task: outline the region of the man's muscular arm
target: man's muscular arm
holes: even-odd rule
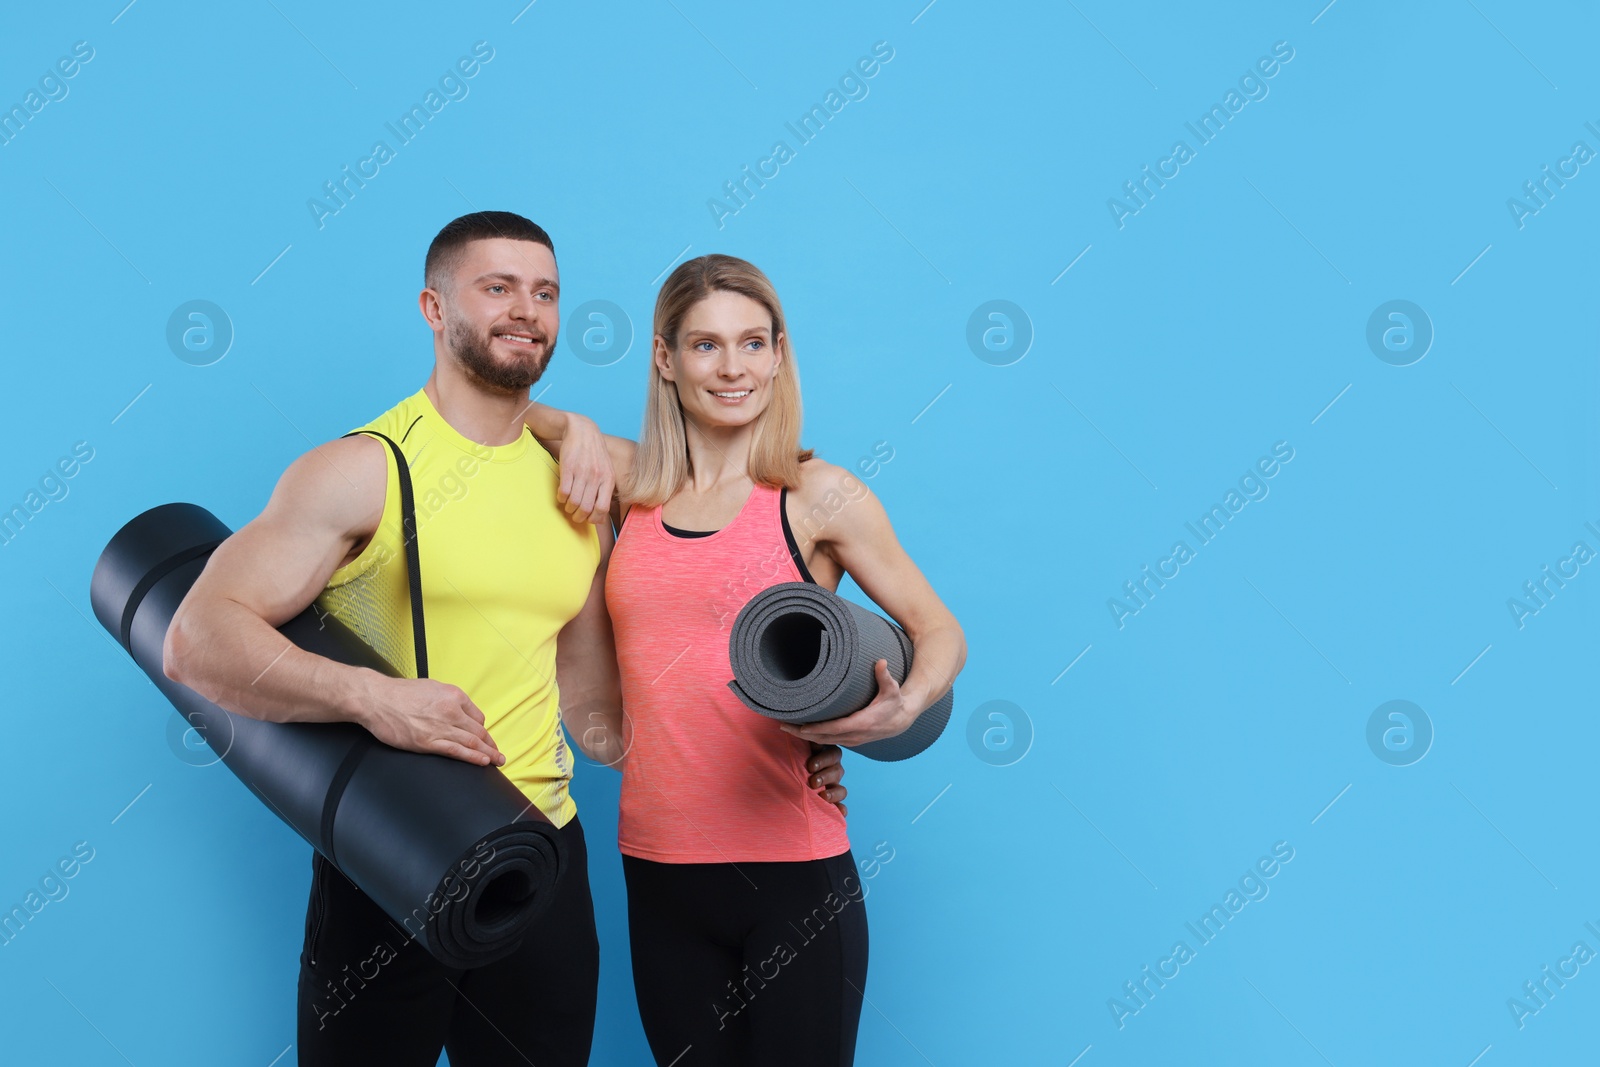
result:
[[[599,526],[600,559],[585,606],[557,635],[556,665],[562,720],[575,745],[591,760],[621,771],[626,752],[624,717],[613,630],[604,599],[605,577],[615,537],[608,524]]]
[[[163,673],[229,711],[270,722],[352,721],[363,725],[379,739],[401,749],[442,754],[480,764],[505,762],[484,727],[484,716],[459,688],[429,679],[395,679],[369,669],[349,666],[298,648],[275,629],[311,605],[331,575],[376,529],[384,508],[388,455],[382,442],[366,436],[338,439],[301,456],[285,471],[261,515],[227,538],[214,552],[172,619],[163,646]]]

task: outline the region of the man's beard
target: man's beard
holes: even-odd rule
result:
[[[491,350],[493,337],[487,330],[481,335],[474,334],[469,327],[457,320],[447,321],[445,337],[447,345],[470,377],[483,386],[497,392],[525,396],[531,387],[542,375],[554,350],[554,337],[546,338],[532,330],[523,331],[543,343],[543,354],[531,352],[509,364],[497,358]]]

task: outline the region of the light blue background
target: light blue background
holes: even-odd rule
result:
[[[118,0],[10,10],[0,42],[0,103],[14,103],[80,39],[95,57],[0,153],[7,406],[0,503],[8,510],[80,439],[95,456],[1,553],[7,691],[0,904],[9,909],[75,841],[93,846],[95,859],[0,954],[7,1062],[266,1065],[290,1046],[310,850],[221,767],[188,767],[166,744],[171,707],[89,617],[88,578],[97,553],[122,522],[159,502],[194,500],[236,527],[254,515],[293,456],[378,414],[424,381],[432,353],[415,305],[426,242],[452,216],[491,206],[530,215],[554,235],[568,311],[593,298],[620,304],[641,336],[621,362],[596,368],[563,342],[544,399],[636,432],[654,287],[675,260],[718,250],[753,259],[783,295],[807,398],[805,443],[845,465],[887,440],[895,456],[872,480],[906,546],[965,627],[970,650],[950,731],[928,754],[902,765],[849,761],[851,832],[858,856],[887,841],[896,856],[870,883],[871,967],[857,1059],[864,1064],[1546,1064],[1594,1056],[1600,970],[1588,965],[1519,1029],[1506,1003],[1600,924],[1600,870],[1593,845],[1594,651],[1600,568],[1588,565],[1519,630],[1506,602],[1597,527],[1594,227],[1600,220],[1600,170],[1588,165],[1519,229],[1506,202],[1600,123],[1593,10],[1576,3],[1111,4],[821,3],[776,7],[691,0],[332,6],[289,0],[218,6]],[[604,964],[594,1063],[642,1063],[614,838],[617,777],[586,767],[575,787],[588,833]],[[495,58],[321,230],[306,204],[480,39]],[[1296,850],[1269,887],[1120,1029],[1107,1002],[1137,978],[1279,840]],[[720,231],[705,202],[770,146],[880,40],[894,59]],[[1295,458],[1120,630],[1106,606],[1279,440]],[[1120,230],[1106,202],[1159,158],[1279,40],[1295,57]],[[191,298],[223,306],[237,335],[220,363],[192,367],[166,346],[167,316]],[[1425,359],[1396,368],[1366,346],[1368,315],[1395,298],[1421,305],[1436,333]],[[1419,763],[1392,767],[1367,747],[1367,717],[1392,698],[1424,708],[1436,737]],[[1024,308],[1035,335],[1024,359],[994,367],[967,347],[968,317],[995,298]],[[968,716],[990,699],[1018,704],[1034,736],[1019,762],[993,767],[967,741]]]

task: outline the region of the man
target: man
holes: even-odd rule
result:
[[[384,441],[365,432],[323,444],[290,464],[261,514],[218,547],[173,619],[164,651],[164,672],[230,711],[272,721],[354,721],[393,747],[499,766],[563,835],[571,860],[548,909],[512,957],[469,971],[446,968],[410,939],[375,903],[315,853],[299,982],[298,1041],[301,1064],[435,1064],[442,1047],[457,1067],[491,1063],[586,1064],[593,1034],[598,958],[583,831],[568,789],[573,763],[559,720],[579,739],[593,730],[579,709],[617,706],[620,696],[602,587],[613,535],[608,523],[609,471],[562,472],[522,423],[529,388],[548,366],[559,328],[559,277],[550,237],[529,220],[508,212],[478,212],[448,223],[428,248],[420,309],[434,335],[435,368],[423,388],[365,426],[396,441],[405,456],[414,490],[428,677],[417,678],[397,467]],[[274,629],[313,603],[350,625],[408,677],[393,678],[301,651]],[[838,749],[820,751],[812,765],[829,800],[840,799]],[[589,443],[579,454],[604,455],[594,424],[574,416],[567,432]],[[614,739],[588,739],[585,750],[611,753]]]

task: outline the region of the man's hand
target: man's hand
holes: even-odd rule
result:
[[[486,729],[484,714],[459,687],[431,679],[392,678],[378,674],[371,682],[369,699],[358,721],[380,741],[402,750],[443,755],[475,764],[501,766],[506,762]]]
[[[559,464],[561,479],[558,495],[569,517],[575,521],[599,524],[608,520],[615,480],[612,462],[603,435],[594,421],[584,416],[568,412],[568,429],[561,442]]]
[[[829,721],[801,724],[781,724],[784,731],[818,745],[843,745],[852,746],[899,735],[909,728],[921,709],[915,709],[889,671],[886,659],[879,659],[875,664],[879,690],[872,702],[853,714]]]
[[[842,815],[847,815],[847,806],[843,803],[848,791],[842,784],[844,770],[842,764],[842,752],[838,746],[813,744],[813,753],[807,764],[809,775],[808,784],[817,790],[824,799],[837,805]]]

